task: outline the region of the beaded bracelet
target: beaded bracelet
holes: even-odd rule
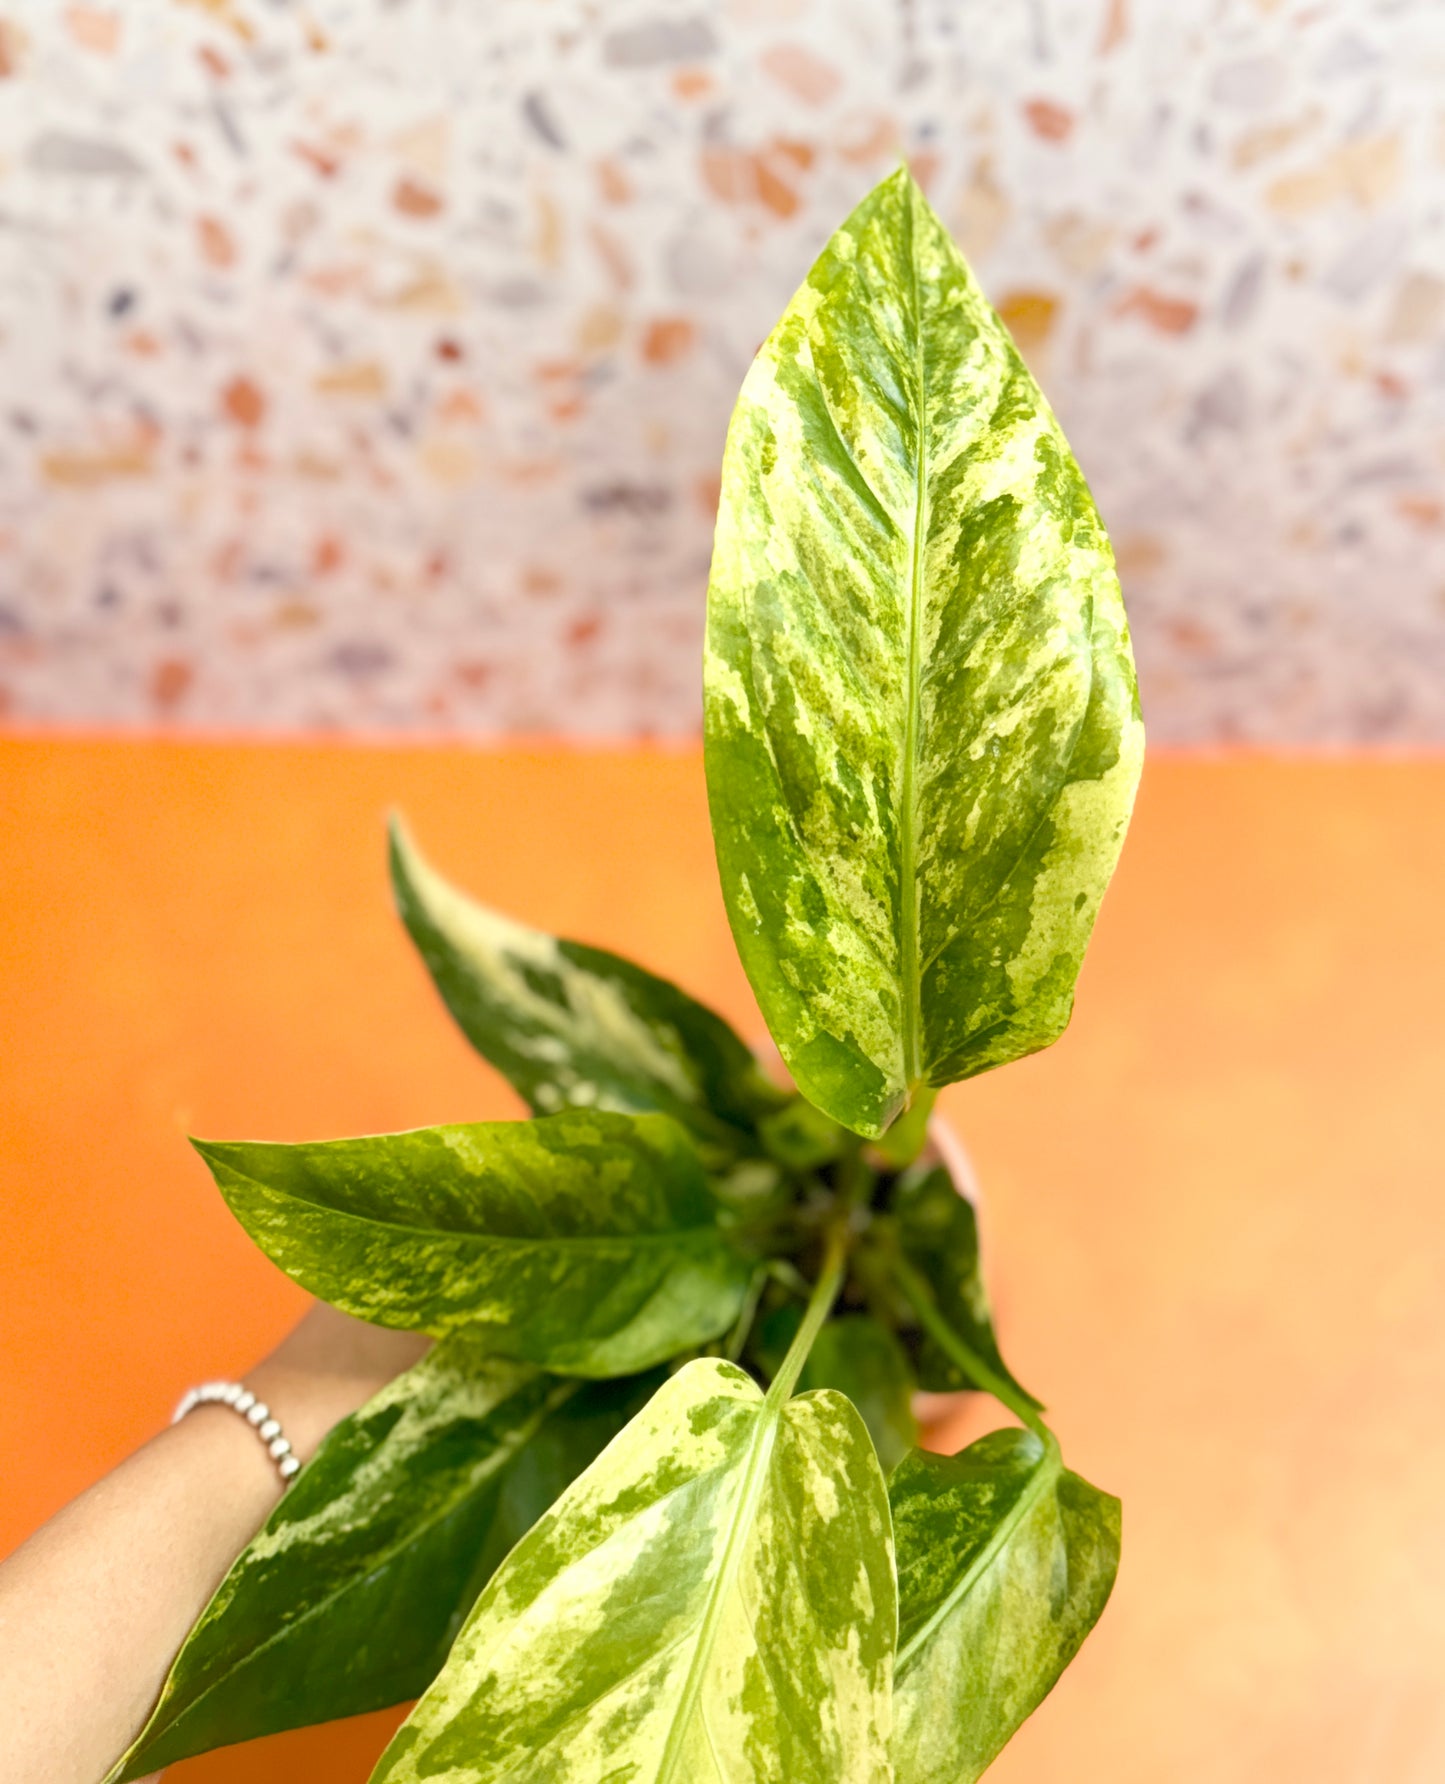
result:
[[[177,1424],[199,1405],[222,1404],[241,1414],[254,1429],[278,1467],[284,1490],[301,1467],[300,1459],[295,1455],[277,1420],[271,1415],[269,1407],[240,1382],[212,1381],[190,1388],[182,1398],[173,1414],[172,1425]]]

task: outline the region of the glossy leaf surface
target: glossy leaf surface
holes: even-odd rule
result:
[[[769,1082],[746,1045],[723,1020],[677,987],[614,954],[532,930],[489,910],[450,885],[421,857],[399,822],[391,830],[391,877],[400,914],[450,1012],[475,1048],[506,1077],[537,1113],[552,1113],[572,1103],[623,1112],[658,1110],[682,1122],[709,1156],[759,1151],[755,1122],[787,1101],[787,1095]]]
[[[900,1591],[900,1636],[895,1678],[893,1755],[898,1784],[972,1784],[1052,1687],[1103,1610],[1118,1567],[1120,1503],[1062,1467],[1057,1452],[1028,1431],[994,1432],[951,1458],[914,1451],[900,1464],[890,1480]]]
[[[592,1783],[626,1779],[645,1784],[886,1784],[896,1597],[887,1502],[876,1460],[858,1416],[840,1395],[815,1392],[774,1407],[735,1365],[705,1359],[685,1366],[518,1546],[484,1592],[441,1675],[395,1738],[374,1775],[376,1784]]]
[[[916,1166],[897,1181],[889,1206],[903,1255],[930,1287],[938,1311],[964,1344],[1036,1408],[1041,1404],[1017,1382],[1000,1355],[981,1269],[977,1216],[972,1202],[957,1190],[946,1167]],[[978,1385],[924,1332],[918,1335],[915,1362],[919,1385],[930,1391],[953,1391]]]
[[[219,1746],[391,1705],[419,1695],[437,1674],[474,1598],[502,1557],[640,1407],[657,1384],[656,1375],[603,1384],[567,1382],[482,1355],[474,1338],[457,1333],[335,1429],[233,1567],[183,1645],[144,1732],[111,1776],[127,1780]]]
[[[1048,1045],[1067,1025],[1080,958],[1123,838],[1143,752],[1132,661],[1111,551],[1089,494],[1052,414],[956,248],[903,169],[868,195],[832,238],[748,372],[728,435],[709,595],[705,683],[706,773],[720,870],[734,935],[765,1018],[800,1090],[834,1118],[863,1135],[878,1136],[921,1084],[944,1085]]]
[[[470,1325],[486,1336],[495,1352],[571,1375],[610,1376],[632,1373],[720,1335],[737,1315],[751,1273],[717,1224],[717,1209],[690,1141],[668,1117],[574,1110],[533,1121],[474,1124],[304,1145],[196,1142],[233,1211],[265,1253],[312,1293],[372,1323],[440,1333]]]

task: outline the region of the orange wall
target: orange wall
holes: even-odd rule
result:
[[[1068,1456],[1126,1502],[1125,1560],[1114,1602],[1074,1669],[991,1774],[1003,1784],[1437,1783],[1445,1774],[1445,1237],[1441,1083],[1445,1059],[1445,764],[1159,760],[1149,770],[1133,836],[1084,977],[1074,1030],[1055,1050],[946,1096],[983,1180],[998,1305],[1013,1365],[1049,1398]],[[0,1552],[155,1428],[191,1379],[242,1370],[295,1316],[302,1298],[243,1238],[183,1142],[183,1133],[298,1138],[510,1113],[516,1105],[449,1027],[388,908],[380,814],[398,803],[437,862],[493,902],[533,921],[633,952],[757,1030],[714,886],[696,755],[10,741],[0,744],[0,1035]],[[388,1717],[177,1767],[176,1784],[361,1782]]]

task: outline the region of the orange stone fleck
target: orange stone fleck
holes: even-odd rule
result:
[[[244,375],[238,375],[227,383],[222,392],[222,405],[227,416],[241,426],[248,429],[259,426],[265,416],[267,404],[264,394],[254,381]]]
[[[1188,332],[1198,319],[1198,305],[1190,300],[1172,297],[1145,286],[1138,286],[1125,295],[1116,307],[1115,313],[1120,316],[1137,316],[1160,333],[1178,335]]]
[[[330,574],[340,567],[346,556],[346,549],[342,540],[333,534],[322,534],[314,543],[311,562],[312,573],[319,576]]]
[[[1059,299],[1053,294],[1045,291],[1025,289],[1009,292],[999,303],[999,315],[1009,330],[1021,352],[1026,355],[1046,345],[1052,333],[1059,308]]]
[[[799,210],[801,201],[795,189],[777,174],[762,156],[755,158],[756,189],[758,197],[764,206],[780,218],[791,218]]]
[[[672,77],[671,84],[674,95],[682,100],[694,100],[704,96],[713,90],[713,78],[706,70],[694,67],[685,67],[677,70]]]
[[[659,318],[649,324],[644,334],[641,349],[643,358],[651,365],[671,365],[686,355],[696,341],[695,325],[685,317]]]
[[[392,198],[394,208],[404,215],[420,218],[435,216],[443,207],[443,201],[436,192],[409,175],[404,175],[398,181],[393,191]]]
[[[596,175],[599,191],[606,202],[617,204],[629,202],[633,195],[632,185],[625,171],[613,157],[602,157],[596,164]]]
[[[156,664],[150,677],[150,694],[153,704],[164,712],[174,708],[188,691],[194,679],[194,669],[191,663],[181,658],[164,658]]]
[[[209,265],[221,269],[234,265],[238,256],[235,241],[230,231],[223,222],[213,216],[201,216],[197,221],[197,233],[202,256]]]
[[[1039,98],[1026,101],[1023,106],[1024,115],[1035,134],[1045,141],[1062,142],[1072,134],[1075,122],[1074,114],[1067,108],[1051,100]]]

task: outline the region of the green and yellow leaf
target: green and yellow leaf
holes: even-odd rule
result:
[[[667,1116],[572,1110],[533,1121],[472,1124],[302,1145],[195,1142],[232,1210],[267,1255],[310,1292],[371,1323],[441,1333],[470,1326],[500,1354],[564,1374],[604,1377],[632,1374],[721,1335],[738,1316],[751,1270],[718,1223],[718,1209],[688,1136]]]
[[[449,884],[421,856],[398,820],[391,829],[391,870],[398,910],[444,1001],[468,1040],[541,1115],[575,1104],[623,1112],[660,1111],[684,1124],[711,1163],[761,1151],[755,1124],[787,1101],[787,1094],[769,1083],[749,1049],[723,1019],[672,984],[609,952],[529,929],[482,906]]]
[[[455,1333],[332,1432],[229,1572],[179,1652],[146,1728],[110,1775],[111,1784],[136,1779],[190,1756],[279,1731],[366,1712],[417,1697],[436,1676],[475,1597],[500,1560],[635,1413],[659,1383],[655,1375],[595,1385],[546,1377],[530,1367],[489,1359],[473,1337]]]
[[[764,1016],[801,1092],[851,1130],[876,1138],[923,1085],[940,1086],[1045,1047],[1066,1027],[1082,953],[1123,839],[1142,757],[1142,735],[1125,617],[1106,535],[1059,426],[954,244],[905,170],[880,183],[836,232],[757,357],[743,386],[728,435],[709,595],[705,683],[706,771],[720,871],[734,936]]]
[[[892,1547],[883,1480],[859,1416],[842,1396],[820,1391],[776,1406],[733,1364],[702,1359],[673,1378],[512,1553],[482,1594],[443,1671],[384,1754],[373,1784],[497,1784],[524,1779],[533,1784],[888,1784],[889,1696],[897,1612]]]
[[[900,1593],[900,1638],[895,1675],[893,1756],[897,1784],[973,1784],[1059,1678],[1105,1607],[1119,1558],[1120,1503],[1062,1467],[1056,1446],[1027,1431],[1001,1429],[950,1458],[913,1451],[896,1469],[890,1482]]]

